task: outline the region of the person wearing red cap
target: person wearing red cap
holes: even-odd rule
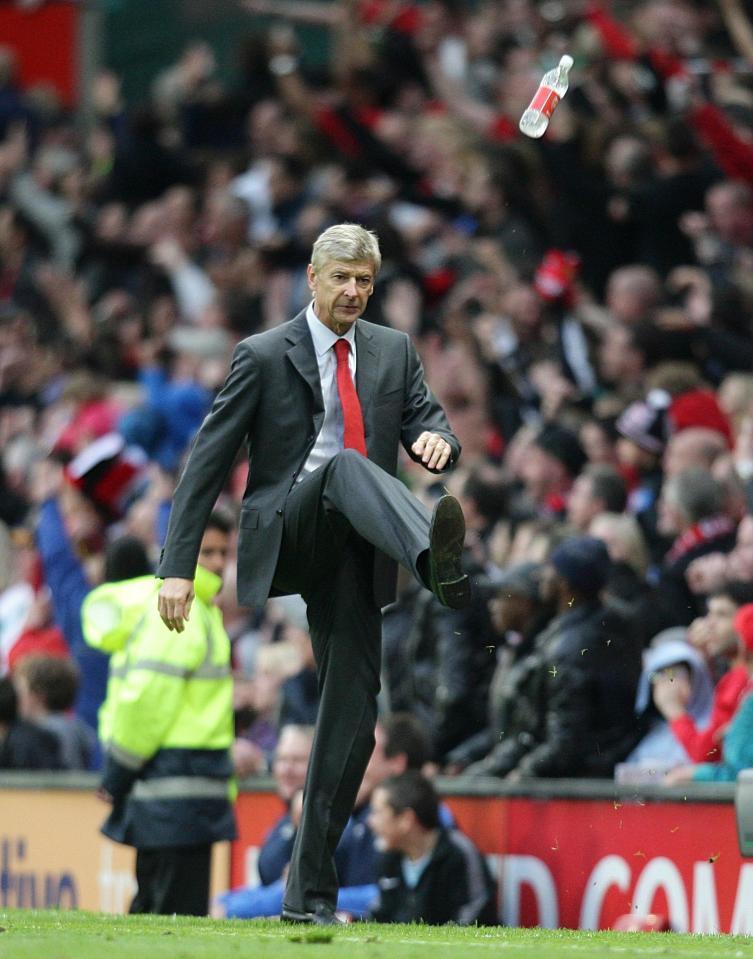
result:
[[[729,448],[734,447],[734,439],[729,419],[722,410],[714,393],[710,390],[696,389],[678,395],[672,400],[669,410],[669,414],[674,430],[678,432],[690,427],[701,427],[717,432],[723,436]]]
[[[721,761],[717,763],[703,763],[692,766],[683,766],[671,771],[665,779],[665,784],[670,785],[691,781],[698,782],[734,782],[742,769],[753,766],[753,691],[753,602],[741,607],[735,616],[734,627],[739,639],[741,664],[747,669],[749,680],[737,711],[732,718],[723,739]]]

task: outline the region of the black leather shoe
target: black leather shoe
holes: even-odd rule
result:
[[[470,604],[471,597],[470,581],[468,575],[463,573],[461,562],[465,536],[465,521],[458,499],[450,495],[444,495],[439,499],[434,508],[430,525],[429,540],[430,588],[443,605],[458,610]]]
[[[280,918],[282,922],[286,922],[296,924],[305,924],[325,926],[344,924],[335,914],[334,910],[323,904],[316,907],[315,911],[299,911],[283,906]]]

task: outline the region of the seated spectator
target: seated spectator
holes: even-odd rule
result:
[[[619,471],[629,480],[628,510],[640,523],[653,559],[659,560],[663,552],[663,541],[657,530],[657,504],[662,482],[661,456],[664,449],[669,429],[664,399],[652,394],[646,401],[636,401],[630,404],[617,419],[615,427],[619,437],[616,447]]]
[[[659,502],[659,530],[665,535],[674,537],[674,542],[665,556],[655,595],[655,618],[651,625],[661,628],[676,625],[688,625],[702,610],[698,597],[691,592],[686,579],[686,572],[693,561],[707,554],[718,552],[727,553],[734,549],[736,524],[723,513],[723,490],[707,471],[699,467],[692,467],[665,480]]]
[[[722,433],[715,429],[699,426],[691,426],[673,434],[669,440],[663,456],[663,465],[665,477],[672,478],[689,469],[698,468],[710,471],[716,460],[728,451],[728,441]]]
[[[564,427],[552,423],[544,426],[536,433],[521,466],[521,472],[524,494],[510,505],[511,512],[521,518],[556,516],[564,515],[566,498],[574,479],[586,463],[586,457],[576,434]]]
[[[623,762],[617,765],[615,775],[617,782],[648,781],[659,778],[670,769],[689,761],[690,757],[657,704],[670,695],[691,721],[702,727],[707,724],[712,706],[713,681],[705,660],[694,647],[687,642],[685,628],[677,627],[659,633],[643,655],[643,671],[639,681],[635,707],[640,724],[648,731]]]
[[[261,646],[256,654],[253,675],[249,681],[236,681],[234,688],[234,705],[239,738],[247,740],[265,756],[268,764],[272,761],[277,741],[278,720],[281,702],[281,692],[284,682],[299,670],[299,652],[293,644],[285,640]]]
[[[409,711],[430,728],[435,722],[438,710],[437,697],[439,658],[444,621],[442,608],[433,601],[433,594],[419,585],[403,567],[399,567],[397,579],[397,599],[383,610],[382,632],[381,699],[386,712]]]
[[[617,611],[603,604],[599,595],[609,575],[609,556],[603,542],[590,537],[578,537],[563,542],[553,552],[544,576],[543,595],[555,603],[555,616],[537,638],[515,706],[519,716],[518,732],[506,758],[507,778],[573,776],[612,776],[615,764],[624,758],[637,741],[633,708],[640,668],[640,650],[632,625]]]
[[[0,672],[6,671],[12,650],[22,634],[34,601],[34,591],[31,585],[18,576],[18,568],[16,562],[16,553],[10,531],[4,522],[0,521]]]
[[[13,677],[18,697],[18,708],[20,716],[53,733],[59,739],[61,764],[64,769],[83,770],[90,768],[91,758],[96,748],[96,738],[92,730],[79,718],[72,714],[79,684],[77,668],[69,659],[47,656],[29,656],[19,661],[14,670]]]
[[[412,771],[385,781],[374,792],[369,822],[384,855],[377,868],[379,892],[377,900],[370,910],[370,918],[378,922],[424,923],[432,925],[456,924],[461,925],[492,925],[498,922],[495,905],[495,887],[483,858],[471,841],[460,832],[442,827],[439,814],[439,800],[431,783],[418,772]]]
[[[510,769],[508,755],[518,747],[517,732],[526,733],[528,716],[519,710],[519,692],[531,668],[531,656],[537,636],[549,620],[552,611],[540,598],[540,577],[542,566],[534,563],[523,563],[504,570],[491,587],[490,607],[493,627],[500,642],[497,648],[497,663],[489,694],[489,721],[487,727],[452,750],[446,758],[445,772],[455,774],[465,770],[466,775],[505,775]]]
[[[672,785],[691,781],[698,782],[734,782],[742,769],[753,766],[753,671],[753,604],[746,604],[737,611],[734,621],[735,630],[740,638],[740,657],[748,676],[748,683],[742,694],[739,707],[732,717],[723,736],[720,761],[679,767],[667,774],[665,784]]]
[[[748,515],[743,518],[738,525],[734,548],[728,553],[718,552],[708,553],[691,562],[686,572],[686,579],[692,592],[697,595],[708,595],[725,585],[729,581],[738,581],[753,582],[753,516]]]
[[[354,916],[362,917],[376,893],[376,852],[373,836],[368,825],[369,804],[374,788],[390,776],[398,775],[409,769],[421,769],[429,758],[430,740],[422,725],[409,714],[396,713],[378,722],[375,732],[375,746],[355,802],[354,811],[345,829],[335,854],[339,880],[338,909]],[[297,826],[293,800],[302,788],[313,729],[306,727],[285,727],[282,731],[278,756],[273,769],[280,797],[288,796],[289,812],[281,818],[265,840],[258,861],[260,885],[243,887],[220,895],[212,907],[214,917],[250,918],[279,915],[282,909],[284,874],[291,855]],[[451,814],[443,807],[442,812],[443,822],[452,823]],[[295,764],[290,760],[298,753]]]
[[[646,580],[649,556],[644,535],[636,518],[624,513],[600,513],[593,518],[588,531],[590,535],[603,541],[607,548],[611,562],[609,575],[604,591],[604,599],[612,604],[623,607],[631,614],[642,636],[644,632],[643,623],[646,612],[646,604],[650,602],[650,588]],[[645,636],[645,641],[651,637]]]
[[[272,772],[277,788],[277,794],[289,809],[277,822],[264,839],[259,855],[257,866],[260,883],[266,886],[280,878],[290,859],[295,831],[291,820],[290,805],[295,794],[303,788],[313,737],[313,727],[288,725],[281,729],[272,767]]]
[[[279,726],[283,727],[288,724],[315,725],[319,701],[319,691],[312,645],[308,631],[294,624],[290,624],[286,631],[286,638],[296,646],[299,652],[300,668],[296,673],[284,681],[281,688]]]
[[[621,514],[625,509],[627,498],[625,481],[616,469],[606,464],[598,463],[587,466],[574,482],[568,499],[566,519],[569,525],[576,532],[582,534],[587,533],[592,520],[601,513]]]
[[[61,768],[59,740],[57,736],[18,716],[18,701],[13,682],[9,676],[0,677],[0,770],[56,770]]]
[[[711,664],[725,663],[724,671],[714,689],[710,715],[706,723],[700,728],[688,711],[681,688],[671,683],[664,683],[654,688],[654,704],[669,723],[672,731],[692,762],[718,762],[721,757],[720,744],[726,728],[748,690],[749,682],[748,670],[740,657],[741,645],[734,626],[735,615],[740,608],[753,600],[753,585],[737,583],[725,587],[709,598],[707,615],[693,622],[688,632],[688,638]]]

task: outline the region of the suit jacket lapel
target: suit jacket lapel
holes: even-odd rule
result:
[[[365,421],[367,435],[368,433],[368,424],[366,416],[366,412],[371,404],[375,393],[378,375],[380,355],[373,342],[373,334],[359,323],[356,328],[356,353],[357,357],[356,374],[356,387]]]
[[[292,322],[286,337],[292,344],[291,348],[287,351],[287,356],[293,366],[311,390],[313,399],[313,410],[315,427],[317,431],[321,428],[324,414],[324,405],[322,395],[318,364],[306,318],[306,310],[297,315]]]

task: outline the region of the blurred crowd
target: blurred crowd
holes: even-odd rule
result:
[[[426,730],[431,770],[472,777],[614,777],[622,781],[732,780],[753,758],[753,280],[753,8],[745,0],[610,2],[595,0],[423,0],[246,0],[249,35],[241,40],[243,76],[235,86],[221,80],[212,49],[198,41],[155,78],[147,102],[125,102],[119,77],[105,70],[94,78],[88,119],[68,114],[49,89],[22,89],[16,52],[0,48],[0,768],[99,768],[96,719],[106,685],[107,659],[83,642],[80,612],[85,596],[107,577],[112,545],[135,537],[155,564],[165,533],[172,491],[188,445],[224,377],[236,342],[289,319],[308,303],[305,271],[312,240],[331,223],[354,220],[377,232],[384,260],[366,318],[409,332],[463,448],[460,466],[439,481],[405,458],[402,479],[429,502],[447,486],[462,502],[468,526],[466,560],[476,586],[470,610],[445,610],[405,574],[397,602],[385,610],[382,714],[410,714]],[[258,611],[238,607],[231,567],[220,604],[233,645],[237,769],[241,776],[271,771],[282,726],[309,727],[316,719],[317,686],[304,609],[297,596],[274,600]],[[516,127],[542,76],[565,52],[575,57],[570,89],[541,140],[525,139]],[[326,67],[309,68],[297,31],[301,23],[329,31],[331,55]],[[238,511],[248,468],[241,459],[228,477],[221,506]],[[120,550],[118,576],[128,576],[127,550]]]

